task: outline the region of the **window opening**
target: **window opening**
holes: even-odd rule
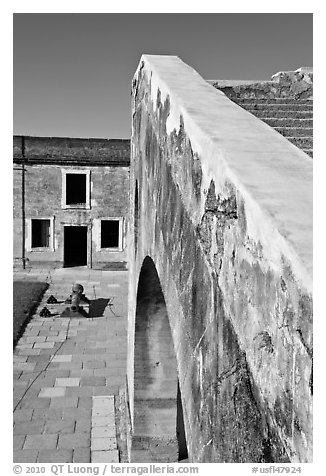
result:
[[[32,219],[32,248],[39,248],[44,247],[48,248],[50,245],[50,219]]]
[[[72,174],[66,173],[66,205],[82,204],[86,204],[86,174],[78,174],[76,173]]]
[[[119,232],[120,224],[119,220],[101,220],[101,248],[118,248],[119,246]]]

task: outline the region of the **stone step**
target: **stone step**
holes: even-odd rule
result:
[[[304,137],[313,136],[313,129],[311,128],[306,128],[280,127],[274,127],[275,130],[281,134],[286,137],[292,137],[290,136],[297,137]]]
[[[313,126],[313,119],[307,119],[289,118],[283,117],[285,118],[262,118],[263,121],[272,127],[286,127],[307,128],[312,128]]]
[[[274,118],[274,119],[278,118],[295,119],[312,119],[313,117],[313,111],[297,111],[293,111],[289,112],[288,110],[284,111],[285,110],[278,110],[276,109],[271,111],[269,110],[263,109],[259,110],[255,109],[257,110],[251,110],[249,111],[257,117],[261,119],[261,120]]]
[[[313,104],[313,101],[309,99],[305,99],[285,98],[234,98],[233,101],[238,103],[239,104],[243,105],[258,104],[274,104],[278,105],[289,104],[301,105],[306,104],[310,106]]]
[[[303,111],[307,112],[313,110],[313,105],[311,104],[273,104],[259,103],[255,102],[257,103],[248,104],[243,108],[249,111],[262,110],[273,112],[274,110],[279,111]],[[240,105],[243,106],[245,105]]]
[[[306,137],[286,137],[290,142],[298,147],[298,148],[303,149],[313,149],[313,138],[310,136]]]

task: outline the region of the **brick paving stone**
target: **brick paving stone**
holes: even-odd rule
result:
[[[19,381],[30,381],[39,376],[37,372],[22,372],[20,376],[19,377]]]
[[[13,365],[14,370],[27,371],[33,372],[31,371],[33,371],[36,364],[34,363],[15,362]]]
[[[92,350],[93,353],[98,356],[102,356],[101,355],[106,353],[106,347],[100,348],[93,347]],[[106,340],[106,346],[108,345]],[[109,340],[109,336],[107,339]],[[95,342],[96,344],[96,341]]]
[[[94,396],[105,396],[114,394],[116,395],[119,391],[119,386],[117,385],[109,385],[111,386],[105,385],[107,386],[99,387],[101,386],[95,387],[94,388]]]
[[[33,388],[36,388],[40,390],[42,388],[49,387],[53,387],[54,385],[55,379],[52,377],[48,377],[46,372],[42,372],[42,373],[33,384]]]
[[[18,436],[14,436],[13,441],[13,450],[22,450],[26,435],[16,435]]]
[[[76,370],[80,371],[82,368],[82,363],[63,362],[57,362],[53,364],[52,363],[48,366],[52,369],[57,368],[63,370],[70,370],[68,371]]]
[[[80,385],[83,386],[105,386],[106,381],[105,378],[106,377],[98,377],[93,376],[89,377],[82,377],[80,381]]]
[[[51,399],[50,408],[68,408],[66,407],[72,408],[76,408],[78,403],[78,397],[55,397]]]
[[[78,408],[64,408],[63,411],[63,418],[74,418],[77,420],[81,418],[91,418],[91,410],[86,408],[80,407]]]
[[[47,365],[49,365],[45,362],[37,362],[34,368],[34,371],[37,372],[43,372],[47,369]]]
[[[58,335],[58,331],[42,330],[37,333],[41,336],[56,336]],[[29,333],[30,335],[30,332]]]
[[[24,449],[36,449],[40,450],[47,449],[55,449],[57,445],[58,436],[56,435],[52,435],[44,434],[42,435],[27,435],[26,438],[24,445]]]
[[[35,318],[32,322],[27,325],[27,328],[34,329],[32,328],[41,327],[43,325],[43,321],[39,320],[35,320]]]
[[[47,355],[51,357],[52,357],[53,353],[54,355],[55,349],[49,348],[51,349],[33,349],[34,352],[35,350],[35,355],[40,355],[44,356]],[[36,354],[36,352],[37,351],[40,353]]]
[[[111,437],[107,438],[108,437],[102,438],[92,437],[91,442],[91,451],[100,451],[113,450],[117,449],[117,444],[116,439],[115,437]]]
[[[18,354],[21,355],[40,355],[41,351],[40,349],[18,349]]]
[[[18,423],[19,422],[26,422],[31,421],[32,417],[33,411],[32,409],[26,409],[24,410],[16,410],[13,414],[13,421]]]
[[[42,330],[41,332],[38,327],[36,328],[32,328],[28,329],[28,334],[30,337],[35,336],[43,335],[41,334]]]
[[[90,448],[83,448],[81,449],[77,448],[73,450],[73,462],[76,463],[87,463],[91,462]]]
[[[66,395],[67,397],[71,396],[86,397],[91,397],[93,394],[93,387],[89,386],[84,386],[86,387],[67,387],[66,390]]]
[[[55,386],[60,387],[78,387],[80,382],[80,379],[78,378],[73,378],[70,377],[66,378],[56,378],[55,382]]]
[[[72,354],[60,354],[62,355],[57,355],[53,356],[52,362],[71,362],[72,358]]]
[[[103,361],[92,360],[94,361],[88,361],[83,363],[83,368],[90,369],[94,369],[105,368],[105,361],[101,360]]]
[[[111,376],[106,378],[106,384],[109,385],[123,385],[125,380],[125,376],[124,375],[120,375],[118,376]]]
[[[90,436],[91,430],[91,419],[89,418],[79,418],[76,422],[75,430],[77,433],[84,432],[88,433]]]
[[[34,363],[35,362],[41,362],[46,364],[46,363],[50,362],[51,356],[49,355],[42,355],[39,354],[35,355],[30,355],[27,357],[26,357],[28,362]]]
[[[110,451],[92,451],[91,454],[91,462],[94,463],[118,463],[119,461],[118,451],[116,450],[112,450]]]
[[[104,378],[109,377],[113,377],[117,376],[121,374],[121,369],[113,368],[112,367],[108,368],[108,364],[107,363],[107,367],[103,369],[95,369],[94,372],[95,377],[102,377]]]
[[[92,397],[79,397],[78,400],[78,408],[82,407],[83,408],[93,409],[92,408]]]
[[[29,408],[35,409],[40,408],[38,409],[44,408],[48,408],[50,405],[50,398],[33,398],[31,399],[24,399],[21,403],[21,409],[31,409]]]
[[[78,332],[77,330],[73,330],[69,329],[68,336],[68,337],[77,336]]]
[[[30,343],[31,344],[20,344],[18,343],[15,348],[15,351],[16,353],[22,350],[32,350],[34,344]]]
[[[68,463],[73,462],[73,450],[68,450],[63,449],[59,450],[55,450],[57,451],[49,450],[41,450],[38,455],[37,459],[37,463]]]
[[[95,438],[115,438],[116,436],[116,429],[115,425],[112,421],[111,418],[108,424],[104,426],[93,426],[91,433],[92,439]]]
[[[45,388],[41,388],[38,397],[42,398],[47,397],[51,397],[49,398],[56,397],[64,397],[65,395],[65,387],[47,387]]]
[[[112,417],[110,416],[102,416],[96,417],[92,416],[92,428],[99,427],[106,427],[111,424],[112,424]]]
[[[29,336],[31,337],[26,337],[25,342],[27,343],[44,342],[45,342],[46,338],[45,336]]]
[[[13,462],[16,463],[36,463],[37,459],[38,451],[36,450],[18,450],[13,452]]]
[[[28,387],[28,383],[30,383],[26,380],[16,380],[14,383],[15,388],[22,388],[26,389]]]
[[[62,419],[58,420],[47,420],[45,424],[45,426],[44,433],[48,434],[73,433],[75,429],[76,423],[77,422],[73,419]]]
[[[42,420],[40,419],[47,420],[51,420],[62,419],[64,410],[63,408],[48,408],[46,409],[37,409],[33,410],[32,420]]]
[[[22,422],[16,422],[13,431],[14,436],[15,435],[39,435],[43,433],[44,425],[44,421],[40,420],[34,420],[36,421]]]
[[[14,354],[13,356],[13,360],[14,364],[16,362],[26,362],[27,358],[27,356],[23,356]]]
[[[70,373],[71,372],[67,369],[51,369],[48,367],[46,371],[46,377],[50,379],[50,378],[54,380],[52,381],[55,382],[55,379],[59,377],[68,377]]]
[[[49,349],[54,347],[54,342],[43,342],[45,343],[40,342],[36,342],[33,348],[36,349]]]
[[[77,433],[75,431],[75,433],[59,435],[58,444],[58,448],[67,449],[85,448],[89,448],[90,446],[90,437],[85,432]]]

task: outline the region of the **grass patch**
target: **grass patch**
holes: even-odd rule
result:
[[[14,281],[13,286],[13,342],[14,348],[24,331],[26,326],[31,318],[46,289],[48,288],[48,284],[44,282],[34,281]]]

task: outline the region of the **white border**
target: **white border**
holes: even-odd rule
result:
[[[55,216],[45,216],[47,217],[39,216],[33,216],[26,219],[26,252],[55,252],[54,237],[54,222]],[[32,247],[32,220],[50,220],[50,225],[49,246],[47,247]]]

